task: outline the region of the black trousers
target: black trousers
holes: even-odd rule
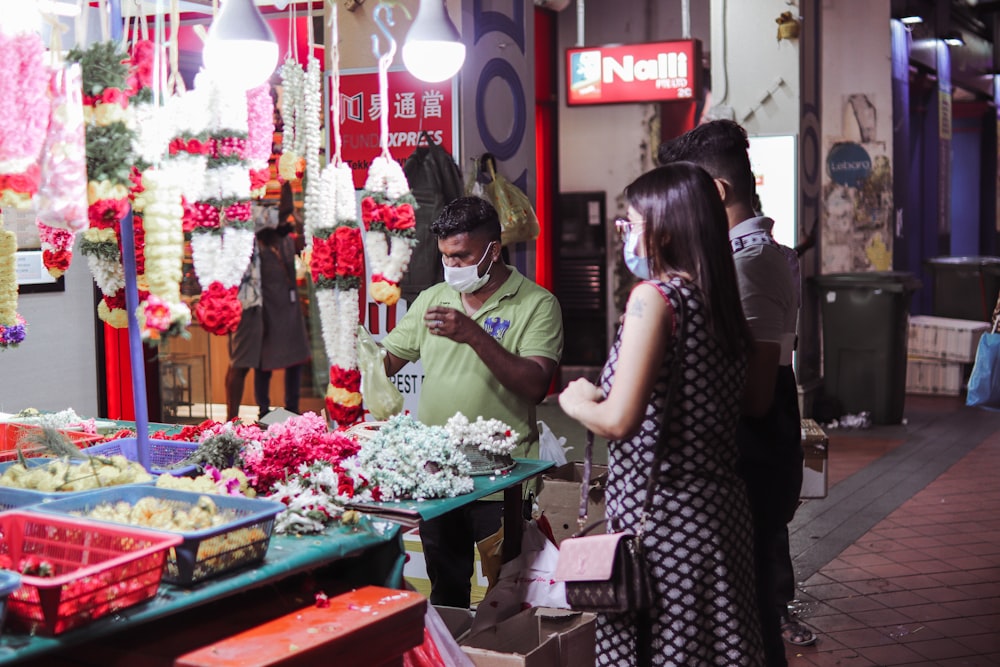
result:
[[[737,436],[741,456],[740,472],[746,484],[754,530],[754,547],[757,600],[767,663],[770,667],[783,667],[787,665],[780,625],[780,615],[794,595],[794,574],[789,551],[787,527],[798,506],[802,480],[801,425],[796,382],[791,367],[781,367],[778,374],[774,404],[767,415],[759,419],[744,417],[739,424]]]
[[[501,526],[503,502],[499,501],[476,501],[438,517],[421,523],[419,530],[427,571],[431,584],[431,604],[465,608],[469,608],[471,603],[471,579],[474,569],[475,543],[497,532]]]

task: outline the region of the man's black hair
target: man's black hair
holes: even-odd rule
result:
[[[499,241],[501,237],[501,227],[497,210],[487,201],[479,197],[471,196],[464,196],[456,199],[445,205],[438,217],[430,226],[431,231],[437,238],[446,238],[462,233],[466,233],[486,239]]]
[[[658,162],[663,165],[679,161],[692,162],[704,168],[713,178],[725,180],[732,186],[735,196],[741,201],[751,201],[755,190],[755,186],[748,153],[749,143],[746,131],[742,126],[731,120],[722,119],[704,123],[680,136],[665,142],[658,148]]]

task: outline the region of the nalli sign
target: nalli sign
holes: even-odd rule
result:
[[[696,97],[698,77],[701,67],[701,49],[698,39],[607,47],[596,47],[568,49],[566,55],[567,77],[567,105],[574,105],[691,100]]]

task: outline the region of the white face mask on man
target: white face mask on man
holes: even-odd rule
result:
[[[444,264],[444,258],[441,262],[444,266],[444,280],[458,292],[466,294],[473,293],[481,288],[489,281],[490,275],[489,271],[492,267],[493,261],[491,260],[486,272],[481,277],[478,273],[479,266],[486,258],[494,242],[490,242],[487,246],[483,256],[475,265],[455,267],[450,267]]]

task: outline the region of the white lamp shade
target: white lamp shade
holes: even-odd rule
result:
[[[263,83],[272,75],[278,63],[278,46],[273,33],[252,0],[224,0],[221,10],[209,29],[203,52],[203,61],[206,69],[212,77],[221,83],[244,89],[250,89]]]
[[[421,0],[420,7],[416,18],[408,33],[402,49],[402,60],[408,71],[419,79],[429,82],[438,82],[452,77],[459,71],[464,63],[466,48],[457,30],[446,12],[444,0]]]

